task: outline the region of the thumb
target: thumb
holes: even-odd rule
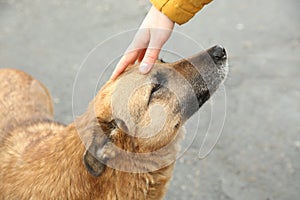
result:
[[[160,50],[159,48],[154,48],[148,47],[148,48],[145,53],[144,57],[140,65],[139,70],[142,74],[145,74],[149,72],[152,68],[158,58],[158,57]]]

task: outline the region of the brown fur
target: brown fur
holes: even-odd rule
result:
[[[134,135],[126,134],[124,125],[120,124],[120,119],[114,118],[112,98],[114,92],[119,96],[117,88],[131,80],[136,82],[146,80],[143,75],[138,74],[137,67],[132,67],[115,81],[109,81],[100,91],[90,105],[86,113],[67,126],[54,121],[53,116],[52,100],[46,88],[39,82],[23,72],[11,69],[0,69],[0,149],[0,199],[105,199],[109,200],[118,199],[144,199],[155,200],[163,198],[169,181],[171,177],[178,148],[178,142],[181,137],[179,128],[189,116],[185,116],[180,112],[179,101],[173,93],[161,88],[163,95],[159,91],[151,95],[153,84],[146,84],[138,88],[130,97],[128,107],[136,127],[140,128],[149,123],[149,107],[154,103],[160,103],[167,111],[166,122],[158,134],[146,138],[138,136],[146,133],[137,130]],[[153,78],[164,69],[175,68],[182,65],[189,66],[188,62],[184,60],[176,65],[159,63],[148,76]],[[112,145],[127,152],[135,153],[133,157],[125,155],[112,148]],[[163,78],[171,82],[172,73]],[[182,74],[188,75],[188,73],[181,70]],[[206,87],[198,85],[194,87]],[[158,150],[167,147],[162,151]]]

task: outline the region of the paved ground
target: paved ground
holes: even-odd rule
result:
[[[211,103],[206,104],[200,112],[200,124],[195,117],[187,124],[188,132],[184,146],[189,148],[179,160],[166,199],[225,199],[292,200],[299,199],[300,192],[300,103],[300,25],[298,21],[300,17],[300,2],[296,0],[261,1],[217,0],[208,6],[189,23],[175,29],[185,34],[205,47],[209,47],[215,44],[221,44],[226,47],[230,58],[231,72],[226,84],[227,105],[223,105],[224,92],[219,93],[213,105],[215,109],[213,118],[216,123],[211,126],[209,139],[213,142],[226,107],[226,119],[221,138],[208,158],[202,160],[198,159],[199,150],[209,123]],[[60,121],[67,123],[72,120],[72,91],[75,77],[81,63],[91,49],[101,42],[115,34],[138,27],[149,6],[148,2],[143,0],[125,0],[121,2],[107,0],[81,1],[28,1],[0,0],[0,67],[10,67],[22,69],[36,77],[47,85],[55,100],[56,116]],[[76,89],[77,95],[81,100],[75,100],[76,114],[81,112],[93,94],[96,82],[111,58],[120,55],[130,41],[132,31],[115,37],[103,43],[98,50],[86,64],[84,70],[80,71],[80,83]],[[183,55],[190,55],[201,49],[185,37],[181,41],[180,34],[175,34],[166,47]],[[194,140],[189,131],[193,129],[199,123],[198,133]],[[101,81],[108,79],[109,71],[103,74]]]

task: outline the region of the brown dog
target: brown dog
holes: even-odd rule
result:
[[[139,74],[137,65],[132,66],[115,81],[108,81],[90,104],[88,111],[72,123],[66,126],[54,121],[51,97],[45,87],[39,82],[23,72],[11,69],[0,69],[0,176],[0,199],[110,199],[150,199],[154,200],[161,199],[166,191],[167,184],[171,177],[181,135],[179,130],[183,124],[210,96],[225,78],[227,71],[225,50],[218,45],[191,58],[172,63],[157,63],[149,74],[143,75]]]

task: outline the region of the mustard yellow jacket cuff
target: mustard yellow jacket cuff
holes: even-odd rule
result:
[[[150,1],[156,8],[167,16],[173,21],[180,25],[187,22],[188,21],[200,10],[207,4],[211,2],[213,0],[150,0]]]

